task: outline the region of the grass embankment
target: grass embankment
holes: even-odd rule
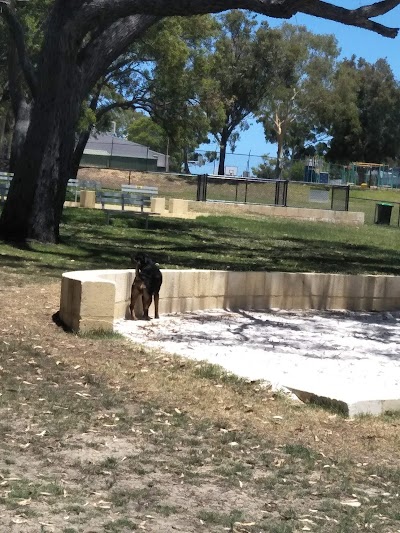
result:
[[[352,227],[277,219],[218,217],[204,217],[193,220],[151,218],[149,231],[143,231],[143,220],[114,217],[112,225],[106,226],[104,213],[99,210],[70,209],[65,209],[61,231],[61,244],[56,247],[33,243],[24,249],[1,245],[0,252],[5,277],[24,269],[24,276],[18,281],[31,280],[33,276],[42,279],[59,279],[62,272],[69,270],[130,267],[129,255],[133,249],[145,249],[152,253],[163,268],[201,268],[241,270],[341,272],[345,273],[398,274],[400,270],[400,231],[394,227],[374,226]]]
[[[336,413],[292,402],[255,383],[247,383],[210,366],[148,351],[119,337],[80,336],[65,332],[51,320],[58,307],[60,272],[73,269],[128,268],[130,251],[144,247],[165,267],[182,267],[349,272],[397,272],[399,267],[398,232],[393,228],[375,227],[355,229],[328,225],[282,221],[209,217],[193,221],[151,219],[149,231],[141,230],[139,221],[117,220],[113,226],[105,226],[102,212],[66,209],[59,246],[32,245],[22,250],[0,243],[2,291],[0,358],[0,532],[111,532],[150,531],[284,533],[303,531],[352,533],[364,530],[392,533],[399,530],[400,418],[393,414],[377,418],[363,417],[348,421]]]

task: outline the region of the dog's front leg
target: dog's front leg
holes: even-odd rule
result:
[[[154,296],[155,315],[155,318],[158,319],[159,317],[159,295],[157,292]]]
[[[149,308],[152,302],[152,295],[150,295],[146,289],[144,289],[142,294],[143,312],[143,318],[146,320],[150,320],[149,313],[148,315]]]
[[[134,281],[132,285],[131,294],[131,300],[129,308],[130,310],[131,319],[133,320],[137,320],[137,318],[134,310],[136,302],[142,291],[141,290],[139,285]]]

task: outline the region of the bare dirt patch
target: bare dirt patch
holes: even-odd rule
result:
[[[140,172],[110,169],[86,168],[81,168],[78,173],[78,179],[83,179],[94,180],[100,182],[103,188],[115,189],[119,189],[121,185],[125,185],[129,184],[133,185],[158,187],[161,194],[174,197],[175,195],[179,198],[182,193],[182,189],[185,183],[183,178],[176,175],[160,174],[148,172]],[[192,183],[193,193],[194,195],[197,184],[195,175],[191,181],[189,177],[189,182]]]
[[[130,344],[120,338],[81,337],[66,332],[52,320],[59,306],[59,284],[3,287],[0,320],[0,377],[2,386],[0,400],[0,532],[126,532],[136,530],[155,532],[291,532],[304,530],[323,532],[352,532],[364,529],[390,533],[398,531],[398,492],[400,457],[399,435],[400,421],[396,416],[347,420],[334,413],[291,402],[254,383],[242,381],[211,366],[188,361]]]

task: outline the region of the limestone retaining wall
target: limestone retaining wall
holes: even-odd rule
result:
[[[243,214],[254,214],[272,217],[278,217],[312,221],[336,223],[355,226],[364,225],[365,214],[362,212],[338,211],[320,209],[298,208],[293,207],[273,206],[241,203],[205,202],[189,201],[189,209],[198,213],[223,214],[235,216],[239,216]]]
[[[387,311],[400,309],[400,277],[390,276],[356,275],[309,273],[257,272],[238,272],[203,270],[163,270],[163,283],[160,293],[160,314],[185,312],[206,309],[267,309],[271,308],[292,309],[345,309],[357,311]],[[60,317],[64,324],[75,331],[104,330],[113,330],[113,320],[128,316],[131,284],[134,276],[134,270],[98,270],[63,273],[61,287]],[[140,302],[136,310],[139,317],[141,313]],[[150,309],[150,317],[154,312],[153,305]]]

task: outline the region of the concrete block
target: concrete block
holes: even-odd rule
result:
[[[177,298],[180,294],[180,282],[181,270],[161,270],[163,278],[163,281],[160,292],[160,298]]]
[[[305,279],[304,274],[300,273],[284,273],[283,282],[283,294],[292,296],[293,297],[303,296],[304,292],[304,287]]]
[[[198,270],[181,270],[179,275],[178,296],[182,298],[192,298],[198,293],[200,289],[199,272]]]
[[[285,309],[290,310],[294,308],[293,305],[294,305],[292,296],[288,294],[286,294],[281,296],[281,302],[279,306],[281,309]]]
[[[337,298],[341,298],[345,297],[347,293],[346,290],[348,287],[346,280],[347,276],[340,274],[328,274],[328,285],[327,294],[331,297]]]
[[[151,200],[150,211],[153,213],[158,213],[162,214],[166,211],[165,204],[165,198],[159,197],[152,197]]]
[[[377,276],[370,275],[366,275],[364,276],[360,276],[363,278],[362,293],[362,297],[367,298],[373,298],[374,296],[375,287],[377,278]]]
[[[338,221],[337,212],[328,210],[324,210],[322,214],[321,212],[321,220],[323,220],[327,222],[334,222]],[[341,216],[341,214],[343,212],[339,212]]]
[[[344,310],[346,309],[355,311],[357,308],[357,302],[358,300],[345,297],[328,297],[326,300],[326,304],[325,308],[331,310]]]
[[[263,296],[265,293],[265,272],[246,272],[246,294],[254,296]]]
[[[223,309],[235,310],[242,309],[246,308],[246,295],[237,295],[235,296],[231,295],[227,295],[225,296]]]
[[[323,295],[327,293],[328,289],[328,285],[329,275],[318,273],[303,273],[303,294],[307,296],[319,295]]]
[[[78,331],[80,314],[81,298],[81,281],[77,279],[69,278],[64,275],[62,277],[60,303],[60,318],[65,325],[75,331]]]
[[[250,309],[259,310],[265,310],[269,308],[268,301],[268,300],[265,295],[263,296],[256,296],[248,297],[249,306]]]
[[[115,302],[121,302],[130,299],[131,289],[132,284],[135,274],[135,270],[131,269],[131,270],[122,271],[115,276],[114,279],[116,293],[115,294]]]
[[[191,312],[196,310],[197,299],[188,297],[186,298],[181,298],[180,301],[180,312]]]
[[[114,315],[115,293],[115,283],[112,282],[96,280],[96,281],[82,281],[81,305],[80,312],[82,317],[88,318],[93,317],[109,317],[113,320]]]
[[[169,200],[169,204],[168,209],[170,214],[177,215],[184,215],[188,213],[188,200],[172,198],[170,199]]]
[[[201,298],[201,309],[221,309],[222,307],[223,306],[218,303],[220,302],[220,298],[211,296],[206,296],[208,297]]]
[[[95,191],[89,190],[81,190],[80,193],[80,207],[87,208],[95,208],[95,195],[96,195]]]
[[[285,209],[287,209],[287,217],[294,218],[301,218],[302,214],[302,210],[301,208],[289,207]]]
[[[227,285],[228,271],[210,271],[209,290],[209,295],[216,297],[224,297],[226,293],[227,289]]]
[[[279,296],[283,295],[284,291],[285,277],[285,273],[281,272],[271,272],[266,274],[266,294],[273,296]]]
[[[385,296],[390,298],[394,298],[398,296],[400,296],[400,277],[394,276],[387,276],[386,279]]]
[[[247,290],[246,285],[246,272],[229,272],[227,273],[226,296],[233,296],[246,295]]]
[[[387,280],[387,276],[382,275],[379,275],[375,276],[370,276],[374,278],[373,297],[376,298],[383,298],[387,296],[387,285],[386,287]]]
[[[378,400],[367,400],[351,402],[347,403],[348,416],[353,417],[359,415],[363,415],[367,414],[377,416],[381,415],[389,411],[400,411],[400,400],[393,399],[393,400]]]
[[[312,303],[312,299],[310,297],[304,296],[295,296],[291,298],[291,308],[293,309],[302,310],[300,309],[306,310],[313,309]]]
[[[278,217],[285,217],[289,216],[288,208],[279,206],[275,206],[273,211],[274,215]]]
[[[388,307],[387,300],[383,298],[375,298],[372,300],[372,304],[370,310],[373,311],[379,312],[388,310],[387,305]]]
[[[172,302],[175,300],[171,298],[166,298],[164,299],[159,301],[159,311],[160,315],[163,314],[168,314],[177,312],[174,308],[173,310]]]
[[[196,297],[203,297],[214,296],[210,288],[211,282],[211,276],[212,274],[210,270],[200,270],[196,272],[195,280],[196,278],[196,283],[194,287],[193,294]]]
[[[127,319],[130,318],[129,307],[129,302],[121,301],[120,302],[116,302],[114,306],[114,320],[117,320],[125,318]]]
[[[277,308],[280,309],[285,309],[284,305],[288,303],[287,302],[286,298],[282,295],[270,295],[270,296],[267,300],[268,308],[271,309]]]
[[[366,285],[366,280],[365,276],[352,275],[343,276],[344,291],[344,295],[351,299],[356,298],[360,298],[364,296],[364,289]]]

